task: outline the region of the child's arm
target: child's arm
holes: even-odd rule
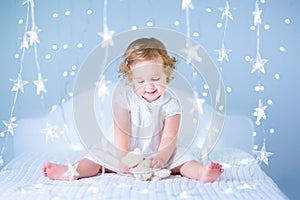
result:
[[[176,147],[176,144],[178,133],[180,121],[180,114],[178,114],[167,118],[164,123],[165,123],[162,134],[161,142],[158,151],[158,155],[152,159],[152,167],[155,168],[163,168],[166,163],[168,162],[174,151]]]
[[[130,117],[130,111],[122,107],[117,104],[115,104],[114,109],[114,123],[115,145],[117,149],[117,155],[119,159],[120,159],[127,154],[129,150],[130,140],[130,132],[131,134],[130,125],[131,122]]]

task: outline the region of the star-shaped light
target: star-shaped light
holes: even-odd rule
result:
[[[47,82],[47,79],[43,79],[42,76],[42,74],[40,73],[38,73],[38,79],[34,81],[34,85],[35,84],[37,88],[36,89],[36,94],[39,95],[41,94],[41,92],[45,93],[46,95],[47,91],[45,87],[45,82]]]
[[[69,180],[70,181],[74,180],[74,177],[79,176],[79,174],[77,170],[77,168],[79,164],[79,162],[77,162],[77,163],[73,165],[69,164],[68,165],[68,169],[64,174],[64,176],[67,176]]]
[[[51,140],[53,142],[57,137],[58,139],[58,132],[57,134],[58,128],[56,125],[51,125],[48,121],[46,124],[46,128],[40,130],[41,133],[45,134],[46,140],[47,141]]]
[[[202,62],[202,57],[199,56],[198,53],[199,46],[198,45],[192,46],[189,41],[186,46],[188,47],[185,49],[180,50],[185,53],[186,54],[187,54],[186,58],[186,62],[187,64],[191,63],[192,59],[193,59],[199,62]]]
[[[267,153],[266,148],[264,143],[260,151],[253,151],[257,157],[256,158],[257,162],[261,163],[263,161],[267,166],[268,164],[268,157],[269,157],[275,154],[271,152],[268,152]]]
[[[182,0],[181,9],[184,10],[187,8],[194,9],[194,7],[192,1],[193,0]]]
[[[100,81],[97,82],[96,85],[98,88],[98,97],[103,97],[105,95],[109,95],[109,93],[108,89],[106,85],[105,77],[103,75],[100,80]]]
[[[98,33],[98,35],[102,37],[103,39],[103,43],[102,41],[101,47],[104,48],[108,46],[108,45],[113,46],[114,46],[114,43],[112,38],[115,32],[114,30],[109,30],[107,24],[103,24],[103,32]]]
[[[251,59],[250,61],[255,64],[253,64],[251,73],[252,73],[258,70],[263,73],[265,73],[264,64],[268,62],[268,59],[262,59],[259,53],[258,52],[255,59]]]
[[[32,4],[30,5],[34,6],[34,0],[27,0],[23,2],[22,5],[28,4]]]
[[[9,80],[14,82],[15,82],[15,83],[12,89],[11,90],[11,91],[15,91],[15,92],[19,90],[23,93],[24,93],[24,85],[28,84],[28,81],[23,81],[20,74],[19,73],[17,80],[11,79]]]
[[[218,9],[222,12],[221,19],[223,20],[225,16],[230,19],[233,20],[233,17],[231,12],[230,11],[230,6],[228,1],[226,1],[226,4],[224,8],[220,8]]]
[[[21,49],[25,48],[27,51],[29,48],[29,40],[26,34],[24,34],[23,37],[20,48]]]
[[[229,61],[228,54],[233,50],[229,49],[225,49],[224,45],[223,43],[221,49],[215,50],[213,50],[219,54],[219,55],[217,59],[217,61],[221,62],[225,59],[227,61]]]
[[[253,110],[255,110],[255,114],[257,118],[256,120],[258,123],[261,119],[262,118],[266,120],[267,118],[265,114],[265,110],[267,107],[268,106],[264,106],[261,101],[261,99],[259,99],[258,106],[258,107]]]
[[[252,13],[254,17],[254,25],[257,26],[255,25],[260,24],[262,23],[261,16],[262,10],[259,9],[259,4],[257,3],[256,2],[255,9]]]
[[[205,99],[202,99],[198,97],[198,93],[196,92],[194,92],[194,98],[188,98],[188,101],[192,103],[193,107],[191,111],[192,112],[194,112],[196,110],[201,114],[205,113],[203,111],[203,103],[205,103]]]
[[[27,33],[29,40],[29,44],[32,45],[35,43],[40,43],[38,35],[38,32],[40,32],[40,28],[39,30],[37,26],[34,26],[31,31],[27,31]]]
[[[6,128],[7,128],[6,132],[8,132],[12,135],[10,136],[14,136],[14,128],[17,127],[17,124],[12,123],[15,121],[11,120],[8,122],[7,122],[3,120],[4,121],[2,121]]]

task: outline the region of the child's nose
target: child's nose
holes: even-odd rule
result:
[[[154,83],[152,82],[147,82],[146,85],[146,89],[150,89],[154,88]]]

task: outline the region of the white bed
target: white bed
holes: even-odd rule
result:
[[[220,162],[224,165],[225,170],[221,177],[213,183],[204,183],[179,176],[174,176],[158,181],[139,181],[132,177],[116,174],[108,173],[94,177],[69,182],[61,181],[53,181],[43,176],[41,169],[43,163],[47,161],[62,163],[74,162],[82,156],[83,152],[37,153],[25,153],[18,156],[2,169],[0,173],[0,189],[1,199],[9,200],[34,199],[41,199],[45,200],[50,199],[56,200],[63,199],[68,199],[72,200],[77,199],[252,199],[266,199],[271,200],[287,199],[270,177],[267,176],[256,163],[252,156],[242,151],[235,149],[227,149],[220,152],[214,152],[210,157],[214,160]]]
[[[157,181],[140,181],[130,176],[110,173],[100,174],[95,177],[82,179],[75,181],[53,181],[43,176],[42,169],[43,162],[52,162],[64,164],[73,163],[86,154],[78,139],[74,135],[74,131],[69,116],[65,114],[70,112],[72,103],[66,102],[63,107],[65,116],[62,120],[62,110],[58,109],[44,117],[33,119],[23,119],[18,122],[18,126],[15,130],[14,143],[14,147],[15,157],[0,172],[0,199],[10,200],[33,199],[53,200],[66,199],[74,200],[75,199],[248,199],[273,200],[288,199],[281,191],[269,176],[263,171],[249,152],[251,152],[251,136],[253,129],[251,122],[246,117],[238,116],[227,116],[225,122],[225,126],[219,142],[214,150],[209,155],[208,159],[221,163],[225,169],[224,173],[213,183],[203,183],[199,181],[187,179],[180,176],[173,176]],[[70,129],[64,130],[64,134],[58,134],[57,138],[45,140],[45,135],[39,131],[46,127],[46,123],[60,125],[66,124]]]

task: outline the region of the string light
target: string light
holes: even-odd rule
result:
[[[266,151],[266,133],[264,125],[262,121],[260,120],[262,119],[266,120],[267,118],[265,111],[266,110],[268,106],[264,105],[263,104],[261,98],[262,100],[262,92],[264,91],[264,87],[261,83],[261,73],[265,74],[265,70],[264,66],[268,61],[268,59],[262,59],[260,53],[260,26],[262,22],[261,13],[262,15],[262,10],[260,9],[258,0],[256,0],[255,5],[255,9],[252,13],[254,18],[253,19],[253,26],[251,26],[251,30],[256,30],[256,56],[255,58],[251,58],[247,57],[246,61],[254,63],[253,64],[251,73],[257,72],[258,82],[257,86],[255,86],[255,90],[257,93],[258,91],[260,96],[258,102],[258,107],[254,108],[254,115],[256,119],[255,123],[257,127],[260,126],[262,130],[263,134],[263,142],[262,147],[260,151],[257,151],[258,147],[258,145],[253,145],[253,152],[256,156],[256,159],[258,163],[262,163],[262,162],[268,165],[268,157],[274,154]],[[270,29],[270,25],[265,23],[265,27],[264,25],[265,30],[269,30]],[[267,103],[272,106],[272,101],[268,99]],[[252,142],[255,142],[254,138]],[[265,3],[263,2],[261,1],[261,3]]]

